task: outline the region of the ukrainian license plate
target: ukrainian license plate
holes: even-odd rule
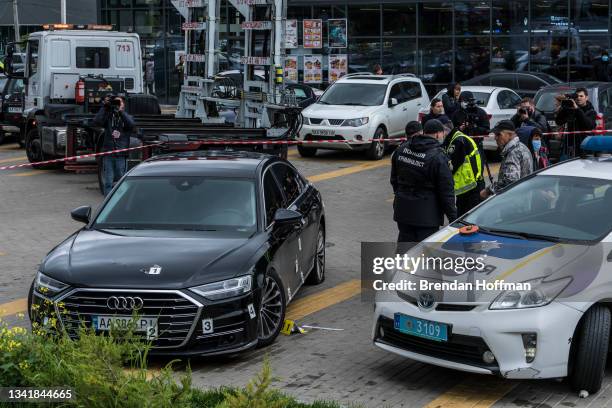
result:
[[[417,318],[399,313],[394,314],[394,328],[398,331],[403,333],[437,341],[444,342],[448,341],[449,328],[447,324]]]
[[[22,112],[22,108],[20,107],[8,107],[8,112],[11,113],[20,113]]]
[[[134,319],[132,316],[116,316],[101,315],[97,316],[92,316],[92,322],[93,328],[98,331],[109,331],[113,325],[118,328],[125,329],[133,328],[134,332],[144,332],[148,340],[156,339],[158,335],[158,331],[157,318],[146,317],[142,317]]]
[[[335,134],[335,130],[319,129],[314,129],[311,131],[312,135],[323,136],[334,136]]]

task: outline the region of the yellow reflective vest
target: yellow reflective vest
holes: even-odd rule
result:
[[[454,141],[459,137],[463,137],[470,143],[473,148],[471,153],[465,156],[465,159],[463,163],[454,173],[455,195],[458,196],[472,190],[477,187],[477,183],[482,177],[482,160],[477,146],[472,138],[457,130],[452,137],[447,149],[447,154],[450,155],[448,149],[452,146]]]

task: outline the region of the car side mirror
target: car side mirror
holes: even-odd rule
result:
[[[89,206],[81,206],[71,211],[71,216],[73,220],[87,224],[90,220],[91,211],[91,207]]]
[[[393,107],[399,104],[398,100],[395,98],[390,98],[388,105],[389,107]]]
[[[274,221],[276,227],[282,227],[296,225],[300,224],[303,216],[300,212],[295,211],[281,208],[275,212]]]

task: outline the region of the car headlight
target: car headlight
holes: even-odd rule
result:
[[[307,117],[303,116],[303,124],[310,125],[311,123],[310,124],[310,119]]]
[[[34,286],[34,290],[38,293],[44,296],[49,297],[53,297],[61,292],[66,289],[68,285],[43,274],[40,272],[38,272],[35,279]]]
[[[362,117],[364,118],[349,119],[345,120],[342,124],[342,126],[346,126],[357,127],[362,126],[368,123],[370,118],[366,117]]]
[[[218,300],[238,296],[250,292],[252,287],[252,275],[246,275],[240,277],[212,283],[191,288],[190,290],[210,300]]]
[[[552,302],[569,284],[573,278],[568,277],[556,280],[544,282],[544,277],[541,278],[535,279],[523,282],[531,284],[531,290],[517,291],[503,291],[491,304],[489,309],[493,310],[516,309],[532,308],[544,306]]]

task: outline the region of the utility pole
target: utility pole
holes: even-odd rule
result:
[[[17,0],[13,0],[13,9],[14,25],[15,37],[15,41],[17,44],[20,40],[19,18],[18,13],[18,5]]]
[[[61,0],[61,22],[62,24],[66,24],[66,0]]]

